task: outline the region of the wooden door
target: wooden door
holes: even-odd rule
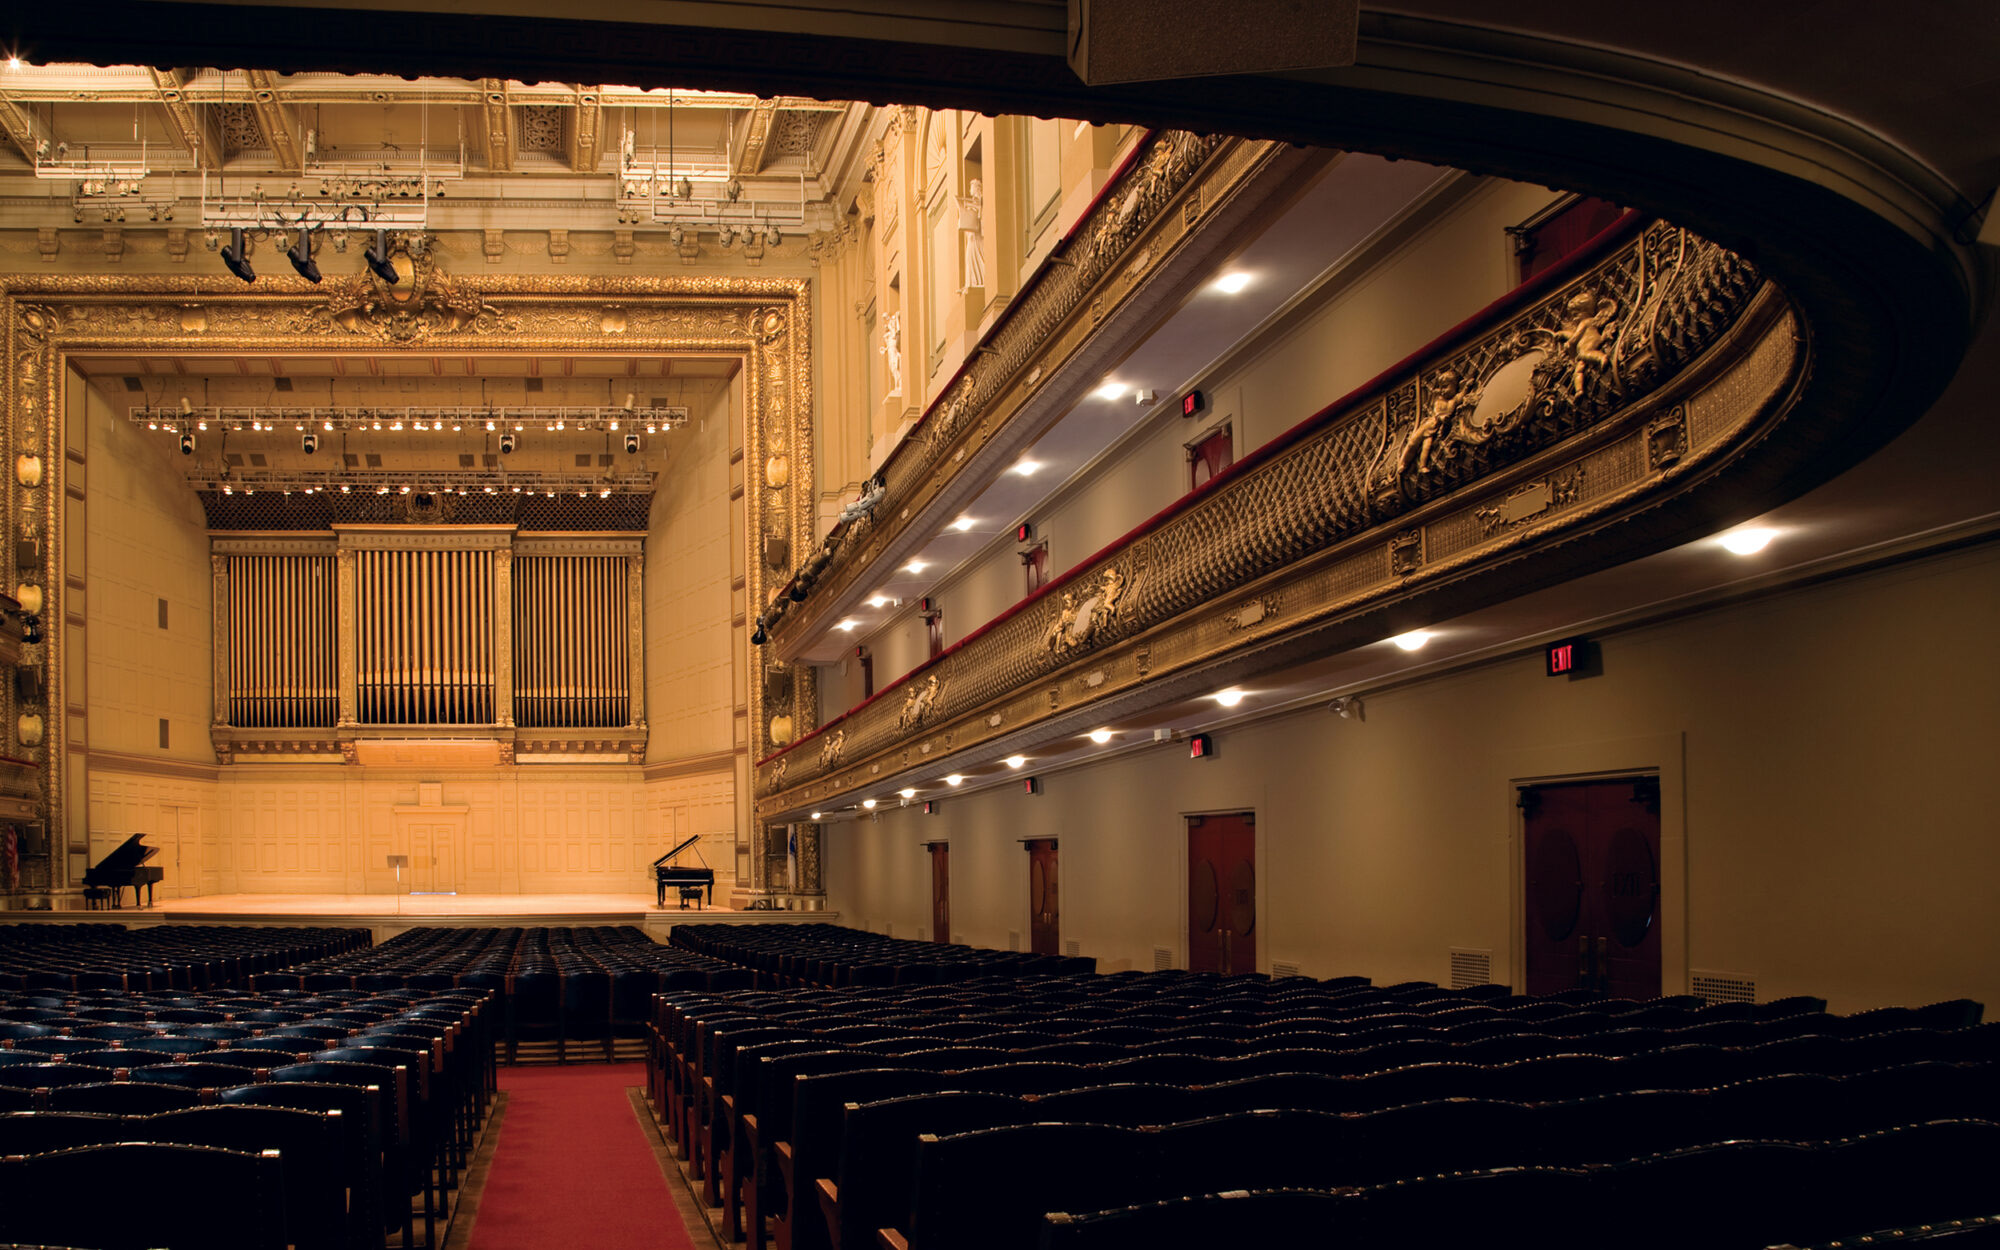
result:
[[[406,878],[410,893],[456,893],[457,841],[462,829],[458,823],[413,822],[408,826],[410,863]]]
[[[410,893],[434,893],[434,857],[432,849],[433,826],[426,824],[412,824],[408,826],[409,836],[409,866],[406,874],[407,888]]]
[[[932,894],[931,899],[931,929],[933,940],[942,943],[951,942],[948,855],[949,847],[947,843],[940,842],[930,844]]]
[[[1254,812],[1187,817],[1189,971],[1244,973],[1257,971],[1255,835]]]
[[[1635,1000],[1656,997],[1661,993],[1659,786],[1655,776],[1525,787],[1519,793],[1524,816],[1526,992],[1546,995],[1580,987]]]
[[[146,836],[146,843],[157,851],[144,865],[162,869],[161,879],[152,889],[154,899],[194,897],[200,893],[200,853],[198,813],[193,807],[162,805],[159,809],[154,831]]]
[[[1060,953],[1060,924],[1057,841],[1053,839],[1038,839],[1026,842],[1030,860],[1030,949],[1033,953],[1055,955]]]

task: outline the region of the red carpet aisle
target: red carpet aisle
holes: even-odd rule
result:
[[[486,1186],[481,1196],[470,1240],[471,1250],[552,1250],[563,1247],[594,1250],[692,1250],[692,1245],[627,1095],[627,1088],[645,1083],[641,1064],[501,1068],[500,1083],[509,1098]]]

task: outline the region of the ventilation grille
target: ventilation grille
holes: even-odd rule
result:
[[[1173,951],[1167,948],[1155,946],[1152,950],[1154,971],[1164,971],[1173,969],[1175,964]]]
[[[1070,957],[1080,957],[1080,942],[1076,940],[1066,940],[1062,943],[1065,956]]]
[[[1271,964],[1271,978],[1294,978],[1303,976],[1299,963],[1295,961],[1283,961],[1274,959]]]
[[[1014,952],[1019,952],[1021,949],[1021,934],[1017,931],[1009,931],[1008,936],[1008,950]]]
[[[1725,1003],[1756,1003],[1754,978],[1738,974],[1716,972],[1690,971],[1690,992],[1710,1004]]]
[[[1468,988],[1491,983],[1492,961],[1492,951],[1464,948],[1449,948],[1450,988]]]

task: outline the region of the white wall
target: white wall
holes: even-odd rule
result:
[[[1297,961],[1308,975],[1445,980],[1450,946],[1493,950],[1495,977],[1515,982],[1517,820],[1510,781],[1645,766],[1663,771],[1666,992],[1681,992],[1686,968],[1753,976],[1761,998],[1820,993],[1839,1011],[1965,996],[2000,1004],[2000,919],[1991,884],[2000,873],[2000,774],[1989,757],[2000,732],[2000,548],[1988,545],[1603,638],[1603,675],[1575,682],[1544,677],[1539,652],[1365,697],[1365,722],[1340,721],[1318,708],[1216,734],[1217,758],[1190,762],[1182,745],[1145,749],[1047,779],[1040,797],[1003,789],[944,801],[935,817],[904,810],[829,829],[829,905],[860,926],[915,935],[929,916],[928,839],[950,839],[953,928],[969,942],[1000,947],[1027,923],[1026,836],[1060,836],[1063,933],[1104,968],[1148,967],[1154,945],[1186,958],[1183,812],[1248,809],[1258,813],[1261,959]]]

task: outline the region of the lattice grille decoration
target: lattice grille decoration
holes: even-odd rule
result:
[[[483,525],[513,524],[528,532],[645,532],[654,496],[652,492],[615,493],[606,497],[558,493],[554,498],[510,493],[441,496],[437,516],[421,515],[412,509],[413,495],[341,494],[262,492],[248,495],[198,491],[209,529],[229,531],[323,531],[335,524],[434,523]]]
[[[220,129],[225,154],[234,155],[247,150],[261,149],[268,146],[259,125],[254,107],[247,103],[230,103],[214,106]]]

